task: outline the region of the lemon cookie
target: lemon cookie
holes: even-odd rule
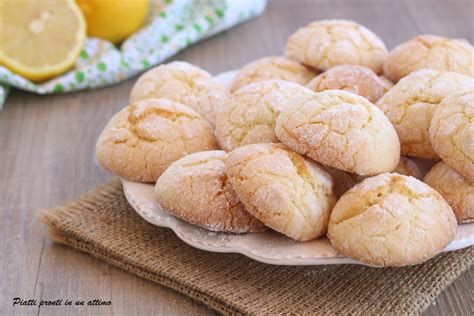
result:
[[[265,226],[247,211],[240,201],[227,178],[225,163],[229,154],[223,151],[206,151],[188,155],[172,163],[159,178],[155,186],[155,196],[158,203],[169,213],[188,222],[207,229],[215,231],[239,233],[252,232],[260,232],[265,230]]]
[[[231,91],[235,92],[242,87],[250,83],[274,79],[279,79],[304,85],[307,83],[319,73],[317,70],[307,67],[296,61],[280,56],[271,56],[259,59],[246,65],[240,69],[233,81]]]
[[[428,173],[425,177],[424,181],[429,185],[440,193],[452,208],[456,216],[458,223],[464,223],[474,221],[474,184],[469,182],[461,175],[451,168],[444,162],[438,162]]]
[[[380,266],[402,266],[420,263],[429,259],[441,251],[454,239],[457,225],[453,211],[440,194],[426,184],[414,178],[392,173],[388,173],[366,179],[344,194],[336,204],[331,214],[328,231],[328,237],[335,248],[340,252],[352,258],[368,264]]]
[[[122,177],[132,181],[149,182],[154,182],[171,163],[180,158],[194,152],[216,149],[216,143],[212,128],[208,122],[200,115],[189,107],[167,99],[149,99],[135,102],[121,111],[114,115],[102,132],[96,146],[96,154],[98,162],[106,169]]]
[[[354,65],[340,65],[332,68],[319,75],[309,82],[306,86],[310,89],[316,92],[335,89],[348,91],[364,97],[373,103],[383,96],[385,92],[384,84],[374,72],[370,68]]]
[[[353,64],[365,66],[372,69],[376,74],[381,74],[383,65],[387,52],[385,45],[380,38],[367,28],[359,24],[352,21],[342,20],[324,20],[313,22],[305,27],[301,28],[289,37],[285,50],[285,55],[302,63],[324,71],[335,66],[346,64]]]
[[[428,131],[434,111],[445,97],[459,93],[465,92],[474,88],[474,79],[470,77],[453,72],[430,70],[426,70],[417,71],[402,79],[377,102],[377,106],[385,113],[395,127],[397,131],[400,141],[402,154],[408,156],[433,159],[438,157],[430,142]]]
[[[338,90],[329,90],[316,94],[295,106],[285,109],[278,117],[276,123],[275,134],[281,142],[294,151],[307,156],[321,163],[338,169],[363,175],[373,175],[391,171],[397,166],[400,156],[400,145],[396,132],[385,115],[375,106],[366,99],[349,92]]]
[[[420,35],[395,47],[388,55],[384,64],[384,73],[392,82],[397,82],[402,78],[417,70],[424,69],[429,69],[451,71],[471,76],[474,76],[474,51],[472,46],[466,40],[454,39],[431,35]]]
[[[141,75],[133,87],[130,96],[130,102],[153,98],[166,98],[183,104],[190,107],[199,113],[214,126],[215,122],[215,116],[218,109],[230,94],[227,88],[216,80],[207,72],[198,67],[185,62],[173,62],[168,64],[158,66]]]
[[[367,178],[366,176],[363,176],[341,170],[327,166],[324,166],[325,170],[330,174],[333,180],[334,186],[334,191],[337,198],[341,196],[350,189],[360,182]],[[393,171],[395,173],[414,177],[418,179],[422,179],[422,174],[416,163],[407,157],[401,156],[398,164]]]
[[[447,164],[465,177],[469,182],[474,183],[474,88],[463,94],[452,96],[444,99],[434,113],[429,130],[430,141],[435,151]]]
[[[313,94],[313,92],[301,85],[280,80],[272,80],[253,83],[244,87],[232,95],[230,99],[223,105],[222,110],[218,113],[216,125],[216,134],[220,147],[225,150],[229,151],[241,146],[249,144],[279,142],[274,133],[275,121],[279,113],[285,108],[297,103]]]
[[[227,175],[238,196],[248,211],[269,227],[294,239],[302,241],[309,240],[322,236],[326,233],[329,215],[335,200],[332,189],[332,181],[330,176],[317,164],[308,160],[297,154],[284,148],[282,144],[254,144],[238,148],[231,152],[227,160]]]

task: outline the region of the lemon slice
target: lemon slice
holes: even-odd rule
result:
[[[25,78],[35,81],[45,80],[64,72],[73,66],[83,46],[86,34],[86,25],[81,11],[73,0],[49,0],[45,1],[31,0],[24,0],[6,1],[0,0],[0,63]]]

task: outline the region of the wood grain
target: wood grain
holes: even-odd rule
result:
[[[214,314],[206,308],[179,294],[136,277],[83,254],[53,243],[44,237],[44,227],[34,216],[35,210],[66,202],[77,197],[87,190],[105,181],[110,175],[100,169],[94,159],[94,148],[97,137],[109,118],[127,104],[128,94],[136,78],[112,87],[91,91],[49,96],[40,96],[18,91],[12,92],[0,117],[0,254],[0,314],[94,314],[98,313],[179,315],[184,314]],[[384,0],[334,0],[294,1],[276,0],[270,2],[263,16],[191,47],[172,59],[185,60],[198,65],[214,73],[236,68],[259,57],[281,54],[286,38],[295,30],[311,21],[326,18],[343,18],[352,19],[366,25],[384,39],[389,48],[419,33],[429,33],[474,40],[473,16],[474,0],[445,1],[441,0],[394,1]],[[473,268],[452,284],[427,311],[427,315],[445,314],[472,315]],[[11,307],[13,297],[55,299],[60,297],[87,300],[95,298],[112,301],[112,307],[71,307],[67,308],[37,307]]]

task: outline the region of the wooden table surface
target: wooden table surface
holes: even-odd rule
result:
[[[104,181],[111,176],[99,168],[93,158],[96,139],[109,118],[126,105],[135,78],[112,87],[90,91],[43,97],[15,90],[10,94],[0,119],[0,315],[14,313],[37,314],[64,313],[79,314],[112,313],[123,314],[213,314],[210,310],[175,292],[137,277],[84,254],[53,243],[45,237],[45,227],[35,216],[35,209],[50,207],[71,200]],[[428,33],[468,39],[474,43],[473,0],[412,0],[400,1],[378,0],[336,0],[290,1],[270,1],[264,15],[194,46],[174,58],[191,62],[215,74],[226,70],[233,69],[262,56],[281,54],[287,37],[299,27],[313,20],[329,18],[347,18],[362,23],[379,35],[390,48],[420,33]],[[473,268],[448,288],[425,314],[472,314]],[[111,307],[74,307],[64,308],[40,307],[11,307],[13,297],[52,299],[63,298],[87,300],[97,298],[113,301]]]

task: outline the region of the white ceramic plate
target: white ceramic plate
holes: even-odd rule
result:
[[[153,195],[154,184],[132,182],[122,179],[125,196],[130,204],[142,218],[154,225],[172,229],[179,238],[191,246],[204,250],[214,252],[225,252],[240,253],[257,261],[271,264],[288,265],[360,264],[364,264],[339,254],[333,247],[326,237],[306,242],[298,242],[274,232],[251,234],[231,234],[211,232],[188,223],[166,213],[155,201]],[[474,245],[474,223],[458,225],[457,236],[443,251],[450,251]],[[217,78],[229,87],[236,72],[232,71],[218,75]]]

